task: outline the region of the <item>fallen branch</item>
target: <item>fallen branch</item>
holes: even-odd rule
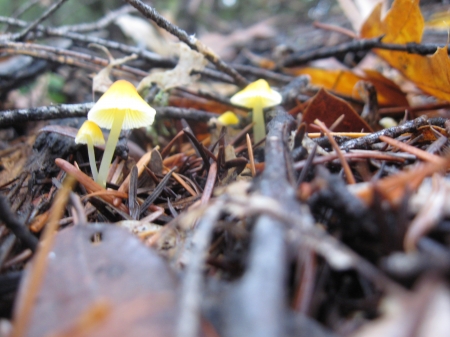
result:
[[[66,104],[46,106],[35,108],[0,111],[0,128],[29,121],[48,120],[75,117],[85,117],[94,104],[91,102],[90,103],[74,104]],[[156,109],[158,117],[165,118],[185,119],[194,121],[207,122],[211,118],[215,117],[218,115],[206,111],[187,108],[167,107],[157,107]]]

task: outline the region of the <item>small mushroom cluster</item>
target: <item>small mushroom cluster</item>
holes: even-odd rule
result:
[[[104,93],[93,107],[88,114],[88,119],[80,129],[75,141],[78,143],[84,143],[88,145],[88,152],[92,173],[95,181],[104,187],[106,186],[106,180],[109,169],[119,137],[121,130],[126,130],[148,126],[153,123],[156,112],[139,94],[133,84],[124,80],[118,80],[112,84],[110,88]],[[98,174],[94,154],[94,145],[100,145],[104,142],[99,126],[106,129],[110,129],[110,133],[108,138]]]
[[[231,103],[241,106],[253,109],[253,132],[254,142],[257,143],[264,139],[266,133],[263,109],[266,108],[275,106],[281,103],[282,97],[280,93],[270,88],[268,82],[263,79],[260,79],[251,83],[242,90],[231,97]]]
[[[88,113],[88,120],[82,125],[75,139],[75,143],[87,144],[90,166],[95,181],[105,188],[108,172],[121,131],[148,126],[153,123],[156,112],[139,94],[133,84],[125,80],[118,80],[111,85]],[[277,91],[273,90],[265,80],[261,79],[250,84],[231,98],[231,103],[253,109],[253,128],[254,142],[258,143],[265,138],[265,125],[263,109],[277,105],[281,103],[282,97]],[[98,173],[95,159],[94,146],[104,144],[103,136],[99,127],[111,130],[105,147],[105,149]],[[226,125],[236,124],[239,120],[232,112],[226,112],[218,119],[221,124]]]

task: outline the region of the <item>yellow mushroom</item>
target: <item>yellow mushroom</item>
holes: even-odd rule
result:
[[[104,139],[103,134],[98,125],[91,121],[87,120],[83,124],[80,128],[76,136],[75,141],[76,144],[86,144],[88,149],[88,154],[91,170],[94,180],[98,179],[97,178],[98,174],[95,157],[94,146],[98,145],[102,145],[105,143]]]
[[[101,127],[111,130],[107,142],[96,182],[103,186],[106,186],[106,178],[114,153],[119,136],[122,129],[126,130],[131,129],[148,126],[153,123],[156,111],[146,103],[139,94],[133,84],[124,80],[118,80],[112,84],[110,88],[104,93],[93,107],[88,114],[88,119],[96,123]]]
[[[227,111],[223,113],[218,117],[217,116],[217,120],[221,125],[226,126],[235,125],[239,123],[239,120],[235,113],[234,113],[231,111]]]
[[[260,79],[250,84],[242,90],[231,97],[231,102],[234,104],[253,109],[253,123],[254,121],[253,132],[254,142],[257,143],[265,137],[265,125],[263,109],[267,107],[272,107],[281,103],[282,97],[280,93],[270,88],[269,84],[264,79]]]

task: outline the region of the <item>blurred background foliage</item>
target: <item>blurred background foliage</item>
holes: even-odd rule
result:
[[[336,4],[336,0],[167,0],[145,1],[155,7],[158,11],[167,16],[189,32],[193,33],[200,29],[212,30],[231,31],[236,28],[236,23],[240,26],[247,26],[272,16],[279,15],[287,16],[294,20],[303,21],[308,18],[314,19],[327,14],[328,10]],[[68,25],[95,21],[109,11],[124,5],[124,1],[118,0],[81,0],[77,1],[68,1],[45,23],[53,26]],[[19,18],[30,21],[38,17],[53,1],[49,0],[0,0],[1,15],[15,17],[27,6],[33,5]]]

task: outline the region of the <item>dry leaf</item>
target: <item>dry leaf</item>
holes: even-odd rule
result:
[[[114,67],[125,63],[129,61],[137,58],[137,54],[132,54],[132,55],[117,59],[114,59],[107,49],[103,46],[93,44],[90,46],[94,46],[104,51],[108,56],[109,60],[109,64],[104,68],[97,73],[93,78],[92,92],[95,93],[95,92],[104,93],[111,86],[113,82],[110,77],[111,72]]]
[[[161,36],[148,20],[135,16],[125,14],[117,18],[115,22],[126,36],[130,38],[139,46],[144,46],[147,48],[164,57],[169,57],[173,56],[173,50],[169,43]]]
[[[329,93],[325,89],[321,89],[312,99],[308,106],[303,114],[303,119],[301,120],[307,124],[307,131],[311,132],[312,130],[309,124],[313,123],[315,119],[319,119],[328,126],[332,125],[341,115],[345,116],[343,120],[333,131],[338,132],[361,132],[362,129],[366,132],[373,132],[370,127],[356,112],[347,102]]]
[[[374,50],[378,55],[385,60],[393,67],[399,70],[402,74],[415,83],[415,85],[425,92],[438,98],[450,101],[450,61],[448,56],[447,47],[438,48],[435,54],[431,56],[423,56],[402,52],[386,50]],[[382,40],[385,43],[389,43],[404,44],[413,42],[420,43],[424,27],[424,21],[419,6],[419,0],[396,0],[387,14],[385,18],[381,21],[381,5],[376,6],[372,13],[361,29],[361,37],[370,38],[384,36]]]
[[[122,316],[121,323],[129,336],[142,336],[133,332],[146,328],[147,336],[156,336],[152,331],[158,331],[165,336],[172,335],[175,316],[175,282],[163,260],[152,250],[146,247],[136,238],[125,230],[114,226],[98,224],[84,226],[74,226],[58,233],[52,252],[49,258],[47,271],[32,314],[27,336],[47,336],[51,333],[63,333],[69,331],[85,331],[79,326],[85,313],[101,303],[108,303],[106,315],[110,312],[115,312],[124,306],[129,308],[127,316]],[[149,297],[154,299],[142,308],[146,312],[136,312],[140,306],[134,307],[128,304],[140,299]],[[27,286],[27,274],[23,279],[21,293]],[[134,324],[133,319],[139,315],[140,324]],[[17,311],[20,307],[20,293],[16,307]],[[94,325],[101,324],[104,320],[98,320]],[[117,332],[108,336],[120,336]]]
[[[361,99],[357,90],[355,90],[355,86],[359,81],[363,80],[371,82],[376,87],[378,102],[380,106],[405,106],[409,105],[405,95],[396,84],[379,73],[372,70],[364,70],[364,74],[360,76],[349,70],[332,70],[313,68],[302,68],[300,69],[296,69],[292,72],[297,76],[304,75],[309,75],[311,78],[311,84],[321,87],[341,95],[357,99]]]
[[[195,70],[199,71],[203,70],[207,63],[207,61],[203,55],[190,49],[185,43],[179,43],[180,53],[178,64],[174,69],[162,72],[155,72],[144,78],[138,85],[138,91],[141,92],[147,88],[153,83],[155,83],[163,90],[167,90],[171,88],[187,85],[198,79],[198,75],[191,75],[191,71]]]

